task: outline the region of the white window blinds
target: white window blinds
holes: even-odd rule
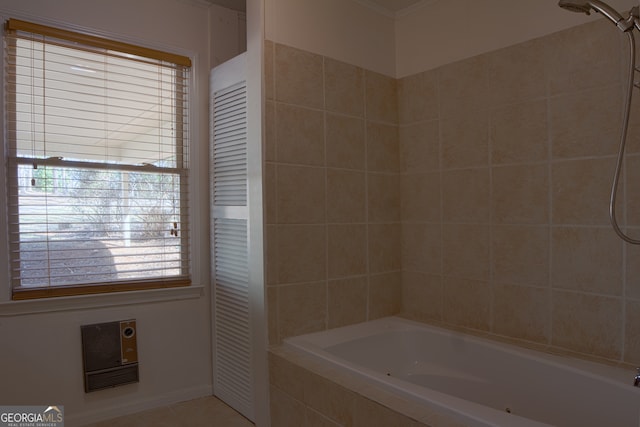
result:
[[[14,299],[189,284],[188,97],[190,59],[162,52],[20,21],[9,20],[5,32],[5,95],[7,148],[10,263]]]

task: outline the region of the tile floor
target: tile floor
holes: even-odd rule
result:
[[[137,413],[92,424],[86,427],[213,427],[253,427],[252,423],[215,397],[206,397]]]

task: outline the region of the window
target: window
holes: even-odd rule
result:
[[[190,285],[188,208],[188,94],[190,67],[189,58],[100,38],[16,20],[8,20],[5,32],[5,91],[6,143],[9,250],[13,299],[21,299]]]

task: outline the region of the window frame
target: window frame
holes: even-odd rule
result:
[[[35,288],[14,288],[11,277],[10,242],[8,237],[4,248],[0,249],[1,255],[4,249],[8,252],[0,261],[0,277],[6,277],[8,285],[0,291],[0,316],[4,315],[2,308],[8,303],[15,303],[19,300],[46,301],[63,300],[67,297],[84,297],[88,297],[98,306],[103,306],[96,297],[107,294],[127,293],[127,304],[148,300],[169,300],[187,298],[196,298],[202,296],[203,290],[202,285],[194,285],[192,279],[199,263],[193,256],[196,242],[188,238],[181,245],[188,244],[187,277],[173,280],[164,278],[156,279],[123,281],[65,286],[55,286]],[[106,40],[110,49],[113,45],[131,47],[132,53],[138,55],[142,52],[150,52],[154,55],[170,55],[166,58],[185,58],[190,66],[186,71],[189,75],[187,79],[187,90],[190,95],[184,111],[191,116],[188,122],[188,138],[181,141],[193,147],[197,138],[198,120],[196,94],[195,88],[196,84],[195,67],[190,56],[169,53],[165,51],[143,46],[136,39],[136,45],[121,41],[111,34],[97,36],[92,34],[34,23],[35,27],[40,26],[56,30],[56,37],[61,33],[63,38],[69,34],[91,41],[98,42]],[[12,196],[7,192],[12,180],[8,177],[13,167],[16,171],[13,179],[17,179],[17,163],[11,164],[8,151],[9,143],[7,136],[7,114],[6,108],[7,96],[4,85],[0,90],[3,112],[0,116],[0,125],[4,141],[2,141],[2,163],[0,167],[0,197],[7,202]],[[195,149],[191,148],[188,152],[186,175],[181,175],[181,180],[185,180],[186,193],[180,191],[181,209],[187,209],[189,228],[187,235],[194,227],[194,195],[202,191],[195,183],[195,177],[198,167],[195,161],[198,157]],[[5,236],[8,236],[11,226],[8,212],[1,212],[0,218],[5,228]],[[45,311],[42,304],[35,304],[35,312]],[[109,298],[107,305],[114,305],[119,298]],[[4,58],[0,78],[5,82]],[[60,305],[61,309],[66,309],[69,305],[68,301]],[[0,15],[3,25],[10,20]],[[0,38],[5,43],[4,28]],[[185,203],[183,197],[190,194],[191,196]],[[22,305],[30,301],[19,301]],[[182,126],[184,121],[178,121]],[[194,275],[199,279],[199,273]]]

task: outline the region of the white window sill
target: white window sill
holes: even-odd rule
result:
[[[191,285],[185,287],[167,288],[147,290],[109,293],[63,297],[47,298],[28,300],[0,302],[0,317],[23,315],[49,312],[81,310],[87,309],[140,304],[200,298],[204,293],[204,287]]]

